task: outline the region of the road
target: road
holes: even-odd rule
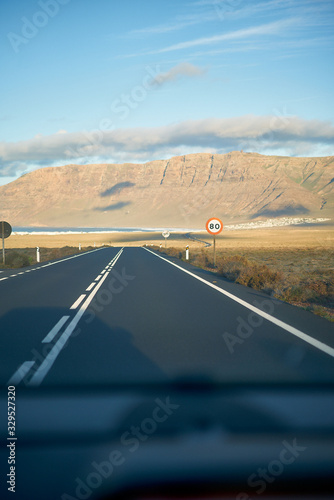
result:
[[[334,374],[334,345],[333,324],[310,313],[273,299],[263,293],[235,284],[175,259],[164,257],[144,248],[101,248],[91,252],[16,271],[5,271],[0,274],[0,314],[1,344],[0,383],[4,384],[35,386],[53,384],[84,384],[153,381],[164,381],[176,378],[202,377],[224,382],[235,381],[332,381]]]

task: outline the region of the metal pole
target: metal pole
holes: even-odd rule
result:
[[[4,266],[5,264],[5,246],[4,239],[5,241],[4,234],[4,221],[2,221],[2,245],[3,261]]]
[[[216,241],[215,234],[213,237],[214,241],[213,245],[214,247],[214,269],[216,266]]]

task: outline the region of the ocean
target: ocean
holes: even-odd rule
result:
[[[193,229],[181,228],[120,228],[110,227],[112,228],[104,227],[34,227],[25,227],[13,226],[12,230],[12,234],[22,235],[31,234],[42,234],[46,235],[65,234],[72,234],[101,233],[138,232],[161,232],[166,230],[171,231],[184,232],[197,231]]]

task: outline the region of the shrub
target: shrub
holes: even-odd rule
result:
[[[280,272],[271,270],[265,265],[259,265],[251,262],[242,256],[237,255],[230,257],[224,257],[219,261],[218,274],[240,284],[259,290],[264,289],[269,291],[282,280],[282,275]]]
[[[6,258],[6,267],[13,268],[17,268],[26,267],[30,265],[29,257],[26,255],[22,253],[20,253],[16,251],[11,251],[7,253]]]

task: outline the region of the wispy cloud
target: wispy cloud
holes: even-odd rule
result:
[[[251,27],[232,31],[221,34],[189,40],[151,51],[145,52],[146,55],[159,54],[175,51],[183,50],[191,48],[212,45],[221,42],[233,41],[237,40],[250,39],[258,37],[262,37],[267,35],[271,36],[280,34],[287,30],[293,26],[300,25],[303,21],[298,17],[294,17]],[[126,57],[134,57],[139,54],[131,54]]]
[[[207,71],[204,69],[187,62],[183,62],[171,68],[168,72],[160,73],[151,81],[151,85],[161,86],[167,82],[174,81],[182,77],[191,77],[189,78],[201,76]]]
[[[157,35],[171,32],[180,30],[198,23],[200,22],[200,19],[197,20],[193,19],[183,20],[176,20],[173,22],[143,28],[130,31],[124,36],[131,37],[139,37],[153,35]]]
[[[113,131],[98,131],[54,134],[49,136],[38,136],[30,140],[13,143],[0,142],[1,176],[14,175],[31,168],[35,165],[44,166],[52,164],[83,163],[102,161],[114,162],[145,161],[191,152],[209,151],[223,153],[238,149],[265,153],[269,151],[278,154],[313,156],[321,153],[327,155],[334,154],[334,126],[329,122],[314,120],[306,120],[292,116],[262,116],[246,115],[233,118],[218,118],[186,121],[173,125],[151,128],[120,129]]]
[[[176,31],[182,30],[188,27],[213,21],[217,21],[217,13],[211,8],[209,9],[202,10],[198,12],[197,8],[193,13],[184,15],[179,15],[174,19],[168,22],[154,26],[149,26],[142,28],[129,31],[123,36],[130,37],[140,37],[164,34]]]

